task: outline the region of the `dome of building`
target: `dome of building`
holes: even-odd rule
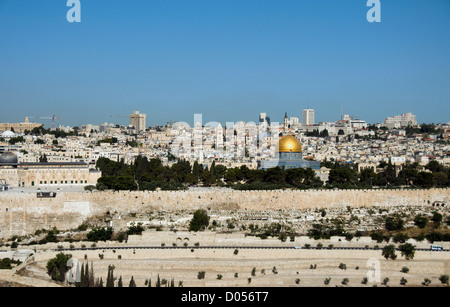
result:
[[[299,140],[295,137],[291,135],[286,135],[279,140],[279,152],[302,152],[302,146]]]
[[[0,155],[0,164],[16,164],[18,163],[18,159],[17,157],[14,153],[10,152],[7,152]]]
[[[15,137],[15,133],[11,131],[5,131],[0,135],[4,138],[11,138]]]

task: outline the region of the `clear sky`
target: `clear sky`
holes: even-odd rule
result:
[[[283,121],[284,113],[301,118],[301,110],[307,107],[315,109],[317,121],[334,121],[340,118],[341,109],[370,123],[382,122],[385,117],[410,112],[416,114],[419,122],[450,122],[450,0],[381,0],[381,23],[369,23],[366,18],[368,8],[363,0],[81,0],[81,23],[69,23],[66,18],[67,11],[66,0],[0,0],[0,122],[24,121],[25,116],[58,116],[62,125],[98,124],[105,122],[128,124],[128,119],[110,116],[126,116],[136,109],[148,115],[147,125],[162,125],[171,120],[193,122],[194,113],[202,113],[204,123],[211,121],[226,122],[257,121],[260,112],[267,112],[273,121]]]

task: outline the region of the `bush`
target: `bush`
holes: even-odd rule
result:
[[[209,224],[210,219],[206,211],[204,210],[197,210],[194,214],[189,226],[189,231],[195,231],[195,232],[203,230],[207,228]]]
[[[73,257],[70,254],[58,253],[55,258],[51,259],[47,262],[47,267],[46,265],[48,275],[50,276],[52,280],[59,281],[63,282],[65,279],[65,275],[69,269],[67,266],[67,262]]]
[[[398,233],[393,237],[393,241],[396,243],[405,243],[409,238],[409,236],[407,234],[399,232],[400,233]]]
[[[442,275],[439,277],[439,281],[440,280],[442,284],[446,284],[449,285],[449,276],[447,275]]]
[[[144,230],[145,230],[144,227],[140,224],[139,224],[135,226],[134,225],[129,227],[127,233],[127,235],[141,235]]]
[[[12,260],[9,258],[5,258],[0,261],[0,269],[12,269],[12,264],[15,264],[18,265],[22,263],[20,261]]]
[[[92,242],[105,241],[111,240],[113,233],[112,228],[110,227],[105,228],[101,227],[95,227],[97,228],[93,228],[87,235],[87,240]]]
[[[403,276],[400,281],[400,284],[404,286],[407,284],[407,281]]]
[[[405,244],[400,245],[399,249],[400,249],[402,257],[404,255],[406,260],[410,260],[414,258],[415,252],[415,246],[409,243],[405,243]]]
[[[404,226],[404,221],[399,217],[387,217],[385,223],[385,228],[390,231],[402,230]]]
[[[384,258],[386,259],[390,259],[394,260],[398,257],[397,256],[395,253],[395,246],[393,245],[386,245],[382,250],[382,256],[386,257]]]

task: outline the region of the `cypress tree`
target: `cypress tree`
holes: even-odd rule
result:
[[[136,287],[136,284],[134,280],[134,278],[132,275],[129,285],[129,287]]]
[[[161,283],[159,273],[158,275],[155,287],[161,287]]]
[[[108,272],[106,280],[106,287],[110,287],[110,279],[111,271],[109,266],[108,268]]]
[[[84,266],[84,274],[82,270],[81,284],[81,287],[89,287],[89,265],[87,261],[85,268]]]
[[[96,286],[97,287],[102,288],[104,287],[102,277],[99,278],[101,279],[97,279]]]
[[[95,287],[95,278],[94,273],[92,260],[91,263],[88,279],[88,287]]]
[[[67,270],[66,268],[66,264],[61,262],[58,269],[59,271],[59,280],[60,282],[64,282],[65,280],[65,274]]]
[[[122,276],[119,277],[118,286],[116,287],[123,287]]]
[[[85,287],[84,283],[85,275],[85,270],[84,263],[82,263],[80,275],[80,279],[77,283],[79,288],[80,287]]]
[[[114,287],[114,271],[115,267],[113,265],[109,265],[108,268],[108,275],[106,283],[106,287]]]
[[[211,165],[210,170],[211,176],[215,179],[216,179],[215,168],[215,161],[213,161]]]

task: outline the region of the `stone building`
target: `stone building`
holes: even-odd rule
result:
[[[81,162],[50,163],[46,162],[32,163],[19,163],[16,155],[11,152],[5,152],[0,157],[0,180],[11,187],[32,187],[67,186],[76,185],[78,186],[95,185],[101,176],[100,172],[94,169],[90,169],[88,164]]]
[[[25,117],[25,122],[19,123],[0,123],[0,133],[7,131],[10,131],[21,134],[25,132],[25,130],[31,131],[35,128],[41,127],[44,125],[41,123],[30,123],[28,117]]]

